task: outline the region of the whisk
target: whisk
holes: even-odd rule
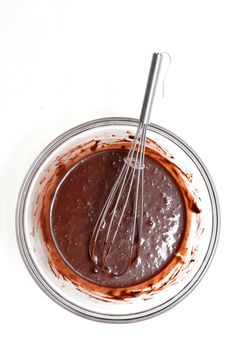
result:
[[[95,266],[94,271],[96,273],[104,270],[114,276],[119,276],[124,274],[132,263],[138,258],[140,243],[140,238],[143,228],[144,189],[143,188],[146,133],[150,118],[152,106],[161,66],[163,56],[167,55],[170,63],[171,59],[168,53],[154,53],[152,59],[144,98],[141,113],[137,130],[130,147],[128,154],[124,159],[124,162],[120,172],[111,190],[96,222],[89,244],[89,255]],[[114,260],[114,256],[109,257],[113,250],[117,248],[115,243],[126,212],[130,196],[133,196],[133,208],[131,211],[132,231],[128,238],[126,260],[119,269],[114,262],[109,266],[108,261]],[[119,261],[118,252],[114,252]],[[114,219],[119,215],[117,222]],[[164,75],[166,75],[167,69]]]

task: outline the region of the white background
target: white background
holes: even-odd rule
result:
[[[1,324],[0,349],[48,349],[52,347],[59,349],[83,348],[128,349],[194,349],[219,348],[244,349],[243,334],[243,255],[244,235],[243,224],[244,216],[243,163],[244,133],[242,125],[243,114],[244,64],[243,34],[244,28],[242,1],[190,0],[149,1],[137,0],[110,1],[106,0],[72,1],[0,0],[0,118],[1,124],[0,233],[0,320]],[[80,123],[97,117],[116,116],[129,116],[138,117],[152,52],[167,50],[172,55],[172,62],[165,84],[165,99],[158,104],[159,111],[154,110],[152,120],[176,133],[195,149],[210,170],[218,191],[222,215],[222,225],[219,245],[210,269],[198,287],[183,301],[173,309],[155,318],[135,324],[118,325],[97,323],[80,318],[66,311],[49,299],[34,282],[24,266],[16,244],[14,220],[15,208],[19,187],[28,168],[36,156],[51,140],[62,132]]]

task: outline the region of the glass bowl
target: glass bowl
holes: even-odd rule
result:
[[[147,136],[154,144],[163,149],[165,153],[187,176],[189,186],[200,201],[201,215],[195,215],[192,221],[189,237],[188,252],[185,257],[185,264],[178,265],[165,280],[161,283],[160,287],[137,297],[120,300],[107,300],[103,295],[95,295],[81,288],[77,288],[76,284],[57,274],[50,263],[50,256],[48,248],[44,241],[40,226],[37,224],[38,212],[38,205],[45,185],[51,178],[52,174],[50,170],[57,164],[61,158],[77,150],[80,146],[96,140],[111,142],[128,138],[128,134],[135,133],[138,121],[131,118],[105,118],[94,120],[77,126],[67,131],[58,137],[45,148],[33,163],[25,178],[20,191],[16,211],[16,229],[19,248],[23,259],[29,271],[36,282],[49,297],[68,310],[78,315],[95,320],[110,322],[123,322],[136,321],[151,317],[170,309],[190,293],[199,282],[205,273],[213,257],[217,243],[219,234],[220,219],[219,206],[216,191],[212,180],[205,166],[197,154],[182,140],[171,132],[155,124],[149,124]]]

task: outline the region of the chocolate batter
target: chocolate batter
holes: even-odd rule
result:
[[[94,264],[89,255],[88,248],[91,235],[95,224],[106,199],[124,162],[127,150],[117,150],[109,149],[91,154],[83,159],[70,169],[63,177],[54,194],[50,211],[50,226],[55,245],[61,256],[73,271],[87,281],[106,287],[126,287],[141,283],[156,275],[166,267],[175,256],[181,245],[184,236],[186,223],[186,205],[181,190],[173,177],[165,167],[150,156],[145,156],[144,194],[144,203],[143,232],[137,237],[139,249],[139,254],[129,267],[125,274],[116,277],[104,271],[94,273]],[[129,239],[132,228],[132,222],[133,196],[131,196],[125,214],[125,219],[120,227],[118,237],[107,264],[109,268],[121,269],[128,259]]]

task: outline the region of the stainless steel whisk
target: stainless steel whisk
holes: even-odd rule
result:
[[[106,271],[112,275],[117,276],[123,275],[138,256],[140,241],[140,236],[143,229],[143,219],[144,197],[143,188],[146,133],[150,118],[152,106],[161,66],[163,56],[167,55],[170,63],[171,59],[168,53],[154,53],[152,59],[144,98],[138,127],[130,147],[128,154],[124,160],[124,163],[120,172],[102,209],[93,231],[89,244],[89,251],[90,257],[95,266],[94,272]],[[134,196],[132,215],[133,224],[132,233],[129,239],[129,246],[128,257],[125,266],[120,270],[114,270],[106,264],[110,253],[114,245],[131,195]],[[115,218],[118,211],[120,215],[117,226],[113,228]],[[107,217],[108,218],[108,225],[106,222]],[[134,193],[131,192],[134,187]],[[103,231],[107,227],[106,232]],[[164,76],[166,75],[167,69]]]

